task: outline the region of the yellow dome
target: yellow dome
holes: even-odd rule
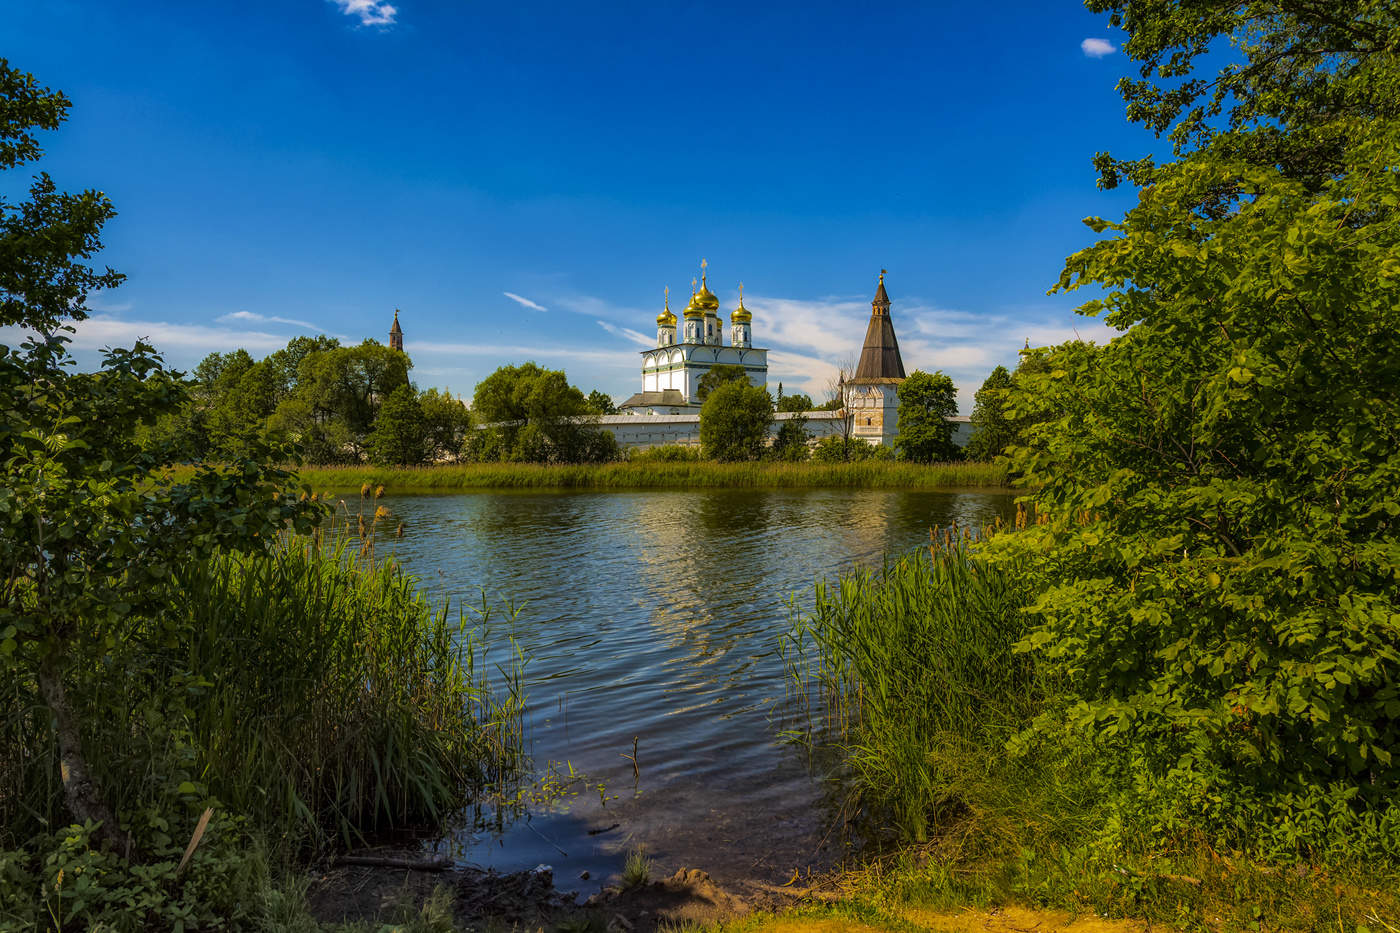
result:
[[[751,323],[752,319],[751,312],[744,306],[742,293],[743,289],[742,283],[739,284],[739,301],[738,305],[731,314],[731,320],[735,323],[742,323],[746,324]]]
[[[682,312],[687,319],[694,318],[703,318],[705,315],[705,310],[699,303],[699,295],[694,293],[690,301]]]
[[[677,319],[673,312],[669,309],[669,288],[667,288],[664,309],[662,313],[657,316],[657,326],[675,327]]]
[[[714,314],[718,312],[719,304],[718,298],[708,289],[706,285],[702,280],[701,289],[696,295],[694,300],[702,309],[707,314]]]

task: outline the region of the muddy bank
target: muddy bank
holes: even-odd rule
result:
[[[511,928],[548,929],[567,925],[571,929],[638,931],[644,933],[685,923],[707,924],[738,918],[756,910],[776,910],[796,904],[805,897],[820,896],[813,885],[783,887],[755,881],[738,890],[720,885],[704,871],[684,868],[665,878],[627,887],[609,886],[584,899],[577,891],[561,891],[554,883],[553,871],[547,867],[507,874],[468,865],[429,870],[376,865],[334,864],[312,875],[308,896],[314,917],[323,922],[396,923],[429,909],[450,912],[457,925],[467,930],[493,926]],[[382,853],[386,861],[430,863],[421,861],[421,853]]]

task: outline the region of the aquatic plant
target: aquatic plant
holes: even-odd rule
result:
[[[782,648],[802,720],[791,736],[838,752],[847,813],[862,812],[894,827],[902,837],[922,842],[932,826],[967,809],[976,783],[988,774],[989,763],[1005,761],[1004,745],[1039,710],[1044,692],[1030,659],[1012,652],[1022,630],[1019,611],[1024,598],[1014,570],[977,564],[969,553],[976,537],[964,528],[935,531],[930,548],[891,562],[878,571],[855,570],[834,582],[818,582],[810,610],[796,612]]]
[[[668,455],[661,459],[640,457],[624,462],[596,464],[467,464],[420,467],[302,467],[299,477],[316,488],[354,489],[365,484],[379,484],[392,491],[509,488],[799,488],[817,487],[934,489],[1005,487],[1005,468],[996,464],[962,462],[930,465],[878,460],[838,463],[765,461],[736,463],[675,459]]]

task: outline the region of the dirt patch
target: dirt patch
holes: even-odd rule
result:
[[[668,878],[626,889],[608,888],[579,904],[574,893],[560,893],[554,886],[552,872],[546,868],[505,874],[471,867],[457,867],[439,872],[386,867],[342,866],[314,874],[308,896],[314,917],[324,922],[400,923],[425,910],[449,911],[458,925],[474,928],[489,925],[528,929],[547,928],[567,923],[580,928],[645,933],[689,923],[706,925],[742,917],[752,909],[752,903],[719,887],[704,871],[682,869]]]
[[[649,933],[660,928],[685,924],[708,925],[742,916],[751,910],[748,902],[722,889],[704,871],[681,869],[668,878],[622,890],[608,889],[589,899],[586,906],[601,912],[610,928]]]

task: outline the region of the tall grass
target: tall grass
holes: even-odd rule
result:
[[[722,463],[710,461],[659,461],[642,459],[602,464],[550,465],[504,463],[441,465],[418,467],[302,467],[301,478],[315,487],[346,488],[381,484],[392,490],[442,490],[502,488],[780,488],[827,487],[932,489],[1006,486],[1008,480],[1003,466],[984,463],[953,463],[928,465],[882,461],[865,461],[849,463],[792,463],[770,462]]]
[[[383,831],[439,827],[488,785],[514,775],[523,766],[521,658],[486,676],[483,638],[494,612],[484,605],[470,614],[432,606],[397,565],[367,558],[365,549],[289,535],[259,554],[226,554],[176,567],[169,582],[177,597],[175,626],[139,625],[125,642],[70,674],[72,694],[83,706],[88,756],[118,811],[160,804],[178,784],[181,798],[207,798],[223,811],[242,814],[283,852],[349,844]],[[29,686],[15,684],[0,731],[33,751],[22,768],[0,767],[0,795],[12,840],[63,822],[50,732]],[[181,632],[175,641],[156,641],[155,634]]]
[[[862,812],[876,824],[894,826],[906,840],[924,841],[932,828],[968,811],[989,789],[995,767],[1006,763],[1005,743],[1027,725],[1043,701],[1043,687],[1029,658],[1012,652],[1023,628],[1018,611],[1025,597],[1014,572],[977,563],[970,558],[971,539],[946,531],[930,548],[887,564],[881,571],[852,571],[833,584],[818,582],[810,612],[797,612],[784,648],[791,683],[806,725],[805,740],[837,750],[849,811]]]

